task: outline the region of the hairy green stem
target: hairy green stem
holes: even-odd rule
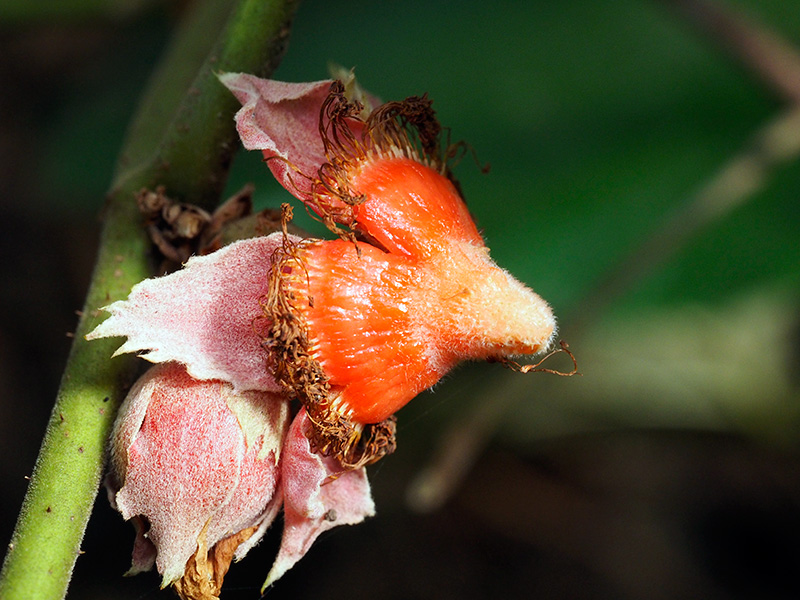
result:
[[[39,455],[0,577],[0,597],[6,600],[29,598],[53,599],[63,597],[75,562],[102,471],[105,444],[116,410],[135,373],[135,359],[108,360],[115,347],[113,340],[89,344],[81,338],[98,322],[98,315],[90,308],[104,305],[108,300],[124,296],[132,283],[148,275],[145,258],[146,242],[138,232],[132,234],[129,223],[136,223],[133,202],[110,202],[93,280]]]
[[[193,40],[195,45],[177,47],[171,52],[183,66],[175,72],[162,68],[154,76],[170,93],[169,82],[176,76],[185,82],[184,93],[173,113],[166,119],[163,113],[163,103],[178,100],[162,93],[150,93],[143,103],[142,109],[131,130],[131,143],[122,154],[113,187],[124,185],[131,179],[144,176],[154,185],[164,185],[169,195],[207,208],[216,204],[219,199],[233,154],[239,143],[231,118],[239,106],[238,100],[217,80],[216,73],[235,71],[267,76],[276,68],[284,52],[289,32],[289,24],[298,0],[246,0],[240,3],[226,30],[224,42],[216,45],[205,56],[202,39]],[[221,4],[210,2],[210,9],[197,20],[209,26],[220,19],[213,5]],[[153,135],[165,131],[165,142],[155,147],[145,141]],[[201,52],[206,58],[198,69],[187,69]]]
[[[216,79],[216,70],[236,70],[267,75],[276,66],[283,53],[296,0],[202,0],[187,17],[149,86],[122,152],[104,214],[104,225],[98,256],[84,310],[23,506],[0,575],[0,597],[4,600],[61,598],[65,595],[102,474],[106,443],[118,406],[141,365],[132,357],[110,358],[119,340],[84,341],[83,336],[100,322],[98,308],[125,297],[133,285],[149,275],[148,242],[141,227],[133,196],[141,188],[163,184],[177,197],[210,205],[218,200],[235,146],[236,136],[232,118],[237,103]]]

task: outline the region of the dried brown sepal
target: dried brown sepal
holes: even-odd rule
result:
[[[566,341],[562,340],[559,342],[560,348],[551,351],[535,364],[529,365],[522,365],[517,362],[503,358],[497,359],[496,360],[512,370],[520,373],[541,372],[567,377],[576,375],[580,375],[578,368],[577,360],[573,353],[569,350],[569,346]],[[572,361],[573,365],[573,369],[568,372],[564,372],[553,369],[546,368],[542,368],[541,365],[553,356],[561,353],[566,353]]]
[[[218,236],[218,245],[222,247],[239,240],[265,236],[282,230],[282,218],[280,209],[265,209],[256,213],[225,223]],[[289,224],[288,233],[303,238],[311,237],[309,233],[296,226]]]
[[[219,600],[220,593],[224,578],[228,571],[238,546],[251,537],[259,527],[255,526],[241,531],[218,542],[209,550],[206,546],[204,532],[199,538],[197,551],[187,562],[183,576],[172,585],[182,600]]]
[[[172,271],[179,267],[194,255],[209,253],[221,247],[221,233],[225,224],[241,219],[252,212],[252,186],[248,185],[239,192],[227,200],[212,214],[194,205],[179,202],[167,196],[163,186],[159,186],[154,190],[142,189],[136,198],[138,207],[144,218],[146,229],[151,240],[163,258],[160,270],[164,272]]]
[[[198,254],[206,254],[219,249],[222,245],[222,230],[227,225],[238,221],[252,213],[252,198],[255,187],[251,184],[246,184],[243,188],[226,200],[215,210],[206,226],[198,238]]]
[[[396,417],[392,416],[379,423],[371,424],[356,424],[329,404],[317,407],[315,414],[306,407],[312,429],[306,433],[311,445],[312,451],[323,456],[336,458],[345,470],[357,469],[375,463],[383,457],[394,452],[396,448]]]
[[[262,303],[263,318],[269,324],[263,336],[263,346],[267,350],[275,378],[282,386],[289,397],[298,399],[306,408],[313,430],[307,433],[313,450],[320,455],[337,459],[344,469],[356,469],[375,462],[395,449],[395,421],[393,417],[376,424],[361,425],[354,422],[337,410],[335,400],[337,391],[331,387],[321,364],[311,355],[307,327],[298,309],[298,302],[313,302],[313,297],[298,298],[288,283],[308,277],[302,258],[302,248],[307,242],[292,242],[287,234],[292,212],[290,205],[282,205],[283,246],[274,253],[268,292]]]

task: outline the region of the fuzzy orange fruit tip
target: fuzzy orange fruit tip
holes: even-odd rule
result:
[[[394,448],[394,413],[421,391],[433,385],[459,361],[471,359],[503,359],[513,355],[538,353],[549,345],[556,327],[551,309],[540,297],[494,263],[462,199],[447,163],[457,148],[441,146],[441,130],[427,97],[383,104],[364,119],[364,106],[347,98],[342,83],[297,84],[296,89],[244,75],[226,75],[223,80],[245,105],[236,118],[245,147],[261,149],[276,177],[311,208],[341,240],[288,243],[275,256],[270,289],[263,311],[272,325],[266,337],[276,375],[286,392],[301,399],[314,425],[310,437],[320,453],[336,455],[349,468],[369,463]],[[304,107],[311,96],[322,105],[316,127],[318,140],[309,132],[289,136],[277,125],[290,113],[301,128],[293,102],[303,97]]]
[[[286,277],[286,292],[296,299],[293,306],[306,325],[310,356],[319,362],[338,396],[339,410],[357,423],[378,423],[391,416],[417,394],[432,385],[461,360],[536,353],[549,343],[555,325],[548,305],[492,262],[470,219],[461,226],[454,220],[443,221],[428,212],[416,222],[406,221],[409,236],[406,240],[384,239],[397,249],[391,252],[366,244],[355,245],[346,241],[311,243],[298,248],[299,276]],[[356,183],[358,191],[366,195],[365,208],[384,187],[376,183],[372,171],[381,170],[380,177],[392,177],[400,205],[421,197],[445,209],[440,212],[458,214],[446,204],[459,200],[445,178],[432,169],[408,159],[382,159],[369,166]],[[408,171],[416,178],[414,189],[406,188]],[[384,196],[377,210],[386,208]],[[442,234],[443,223],[448,224],[446,236]],[[380,221],[393,216],[382,213]]]

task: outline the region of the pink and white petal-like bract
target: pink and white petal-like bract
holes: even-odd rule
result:
[[[260,303],[268,288],[272,255],[284,242],[280,233],[238,241],[211,254],[191,258],[182,269],[165,276],[146,280],[136,285],[126,300],[115,302],[104,309],[112,314],[88,335],[87,339],[126,336],[127,340],[115,353],[143,352],[142,357],[154,363],[176,361],[184,364],[192,377],[203,380],[216,379],[229,382],[236,391],[256,390],[277,392],[281,390],[267,367],[268,355],[262,347],[263,338],[259,333],[259,324],[266,328],[269,323],[264,321]]]

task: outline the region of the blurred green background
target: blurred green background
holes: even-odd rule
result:
[[[492,169],[485,176],[469,156],[456,169],[469,206],[497,261],[551,302],[583,376],[516,375],[497,365],[467,365],[400,412],[399,450],[370,471],[380,515],[362,526],[331,532],[269,593],[269,597],[392,598],[797,598],[800,561],[800,379],[798,373],[800,262],[800,163],[793,159],[770,173],[754,195],[698,231],[616,296],[600,283],[658,231],[752,140],[753,134],[786,109],[786,101],[710,38],[656,0],[487,2],[465,1],[358,2],[309,0],[300,5],[287,54],[275,77],[295,82],[326,78],[329,61],[354,68],[363,85],[386,100],[427,92],[454,140],[465,139]],[[93,263],[102,204],[128,122],[147,79],[189,2],[145,0],[5,0],[0,6],[0,277],[0,540],[8,540],[48,416]],[[133,531],[99,498],[72,586],[71,598],[152,598],[172,594],[158,591],[155,575],[124,579]],[[729,2],[800,49],[800,11],[795,0]],[[246,561],[232,568],[223,598],[255,598],[279,539],[274,532]],[[252,180],[259,207],[277,206],[290,196],[272,180],[256,153],[241,153],[234,163],[229,192]]]

